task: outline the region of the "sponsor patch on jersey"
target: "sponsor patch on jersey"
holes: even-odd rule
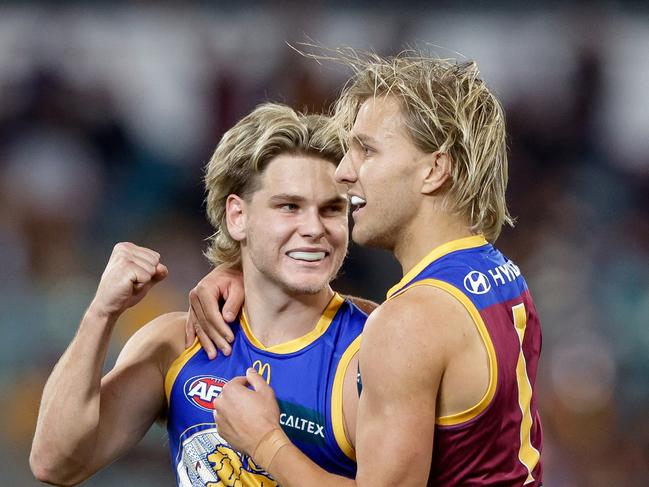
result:
[[[203,410],[209,411],[213,411],[213,401],[221,392],[222,388],[228,381],[219,377],[208,375],[203,375],[190,378],[185,382],[184,391],[186,397],[190,403]]]
[[[477,295],[481,295],[490,291],[493,285],[497,287],[505,286],[517,280],[521,275],[521,271],[512,261],[508,260],[503,264],[487,270],[486,274],[478,271],[470,271],[464,278],[463,284],[466,290],[471,293]]]
[[[464,285],[465,289],[473,294],[485,294],[491,289],[491,285],[486,275],[478,271],[471,271],[465,276],[464,281]]]
[[[293,440],[297,440],[303,443],[309,443],[324,448],[325,442],[325,417],[317,411],[294,403],[277,399],[280,410],[280,424],[287,435]]]

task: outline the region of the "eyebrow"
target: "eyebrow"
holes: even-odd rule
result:
[[[323,203],[323,206],[327,206],[337,204],[343,204],[343,205],[348,203],[348,199],[346,197],[340,196],[336,196],[327,200]]]
[[[271,204],[286,203],[286,202],[297,203],[302,203],[306,201],[306,198],[298,195],[287,193],[282,193],[274,195],[270,198]],[[322,206],[326,206],[334,204],[347,204],[347,198],[339,195],[328,199],[319,205]]]
[[[361,133],[362,134],[355,134],[351,133],[350,136],[352,140],[353,141],[362,145],[370,144],[368,145],[374,145],[378,144],[378,141],[372,137]]]
[[[307,199],[298,195],[286,193],[282,193],[274,195],[270,198],[270,203],[293,202],[303,202]]]

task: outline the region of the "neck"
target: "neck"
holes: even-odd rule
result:
[[[335,294],[328,285],[316,294],[289,292],[281,287],[256,273],[256,269],[251,272],[244,267],[244,291],[246,297],[244,307],[250,328],[255,337],[266,347],[270,347],[296,339],[308,333],[314,329],[327,305]]]
[[[448,215],[431,205],[421,212],[401,231],[393,250],[394,255],[400,264],[404,275],[420,261],[433,249],[448,242],[473,235],[468,224],[455,216]]]

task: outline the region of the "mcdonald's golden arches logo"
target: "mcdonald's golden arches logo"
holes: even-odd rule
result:
[[[258,358],[251,366],[256,369],[259,375],[260,375],[265,379],[268,384],[270,384],[271,376],[271,369],[270,364],[266,363],[262,363]]]

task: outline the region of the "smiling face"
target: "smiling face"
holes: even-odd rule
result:
[[[421,204],[421,183],[427,167],[419,162],[427,155],[416,147],[407,134],[404,116],[396,98],[388,96],[367,99],[361,106],[350,135],[348,150],[336,171],[336,180],[347,185],[353,211],[354,227],[352,233],[353,240],[360,245],[373,246],[393,250],[397,240],[407,232]]]
[[[335,182],[334,177],[335,166],[329,161],[313,156],[283,154],[274,158],[259,177],[259,189],[245,200],[233,195],[229,197],[227,205],[228,217],[228,230],[233,237],[241,242],[241,251],[244,274],[265,280],[292,294],[297,293],[315,294],[325,289],[337,273],[346,254],[348,241],[347,200],[344,186]]]

